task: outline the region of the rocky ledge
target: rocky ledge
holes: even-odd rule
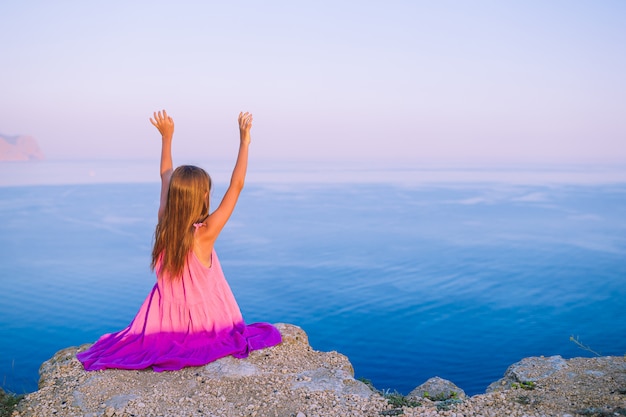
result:
[[[89,345],[64,349],[42,365],[40,371],[39,390],[25,396],[13,413],[14,417],[41,416],[119,416],[277,416],[284,417],[343,416],[535,416],[626,416],[626,357],[577,358],[566,360],[558,356],[546,358],[527,358],[509,367],[503,378],[490,386],[487,393],[467,398],[461,389],[450,382],[435,377],[413,390],[407,397],[385,396],[365,383],[355,380],[352,366],[347,357],[336,352],[321,352],[311,349],[305,332],[295,325],[276,324],[283,336],[283,343],[275,347],[254,352],[246,359],[240,360],[227,357],[202,367],[187,368],[174,372],[133,371],[113,370],[85,372],[74,355]]]

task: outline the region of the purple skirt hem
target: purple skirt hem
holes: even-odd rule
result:
[[[207,332],[191,334],[179,333],[129,334],[129,328],[116,333],[104,335],[87,350],[76,355],[86,371],[92,371],[112,368],[116,369],[137,370],[151,368],[157,372],[178,370],[190,366],[202,366],[228,355],[238,358],[246,358],[251,351],[271,347],[281,343],[282,338],[277,328],[268,323],[254,323],[249,325],[240,325],[228,332],[212,333]]]

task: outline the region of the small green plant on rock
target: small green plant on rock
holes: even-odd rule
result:
[[[383,396],[388,402],[392,406],[397,408],[402,407],[417,407],[421,405],[421,403],[417,401],[411,399],[407,397],[396,391],[392,392],[388,390],[380,392]]]
[[[357,380],[363,383],[368,386],[368,387],[374,391],[378,391],[374,386],[371,380],[368,379],[363,377],[358,377]]]
[[[513,383],[511,384],[511,388],[515,389],[534,390],[537,386],[535,382],[533,381],[522,381],[524,382],[517,383]]]
[[[16,395],[9,393],[4,392],[0,387],[0,417],[10,417],[17,404],[21,401],[24,396],[22,395]]]
[[[437,403],[437,409],[444,411],[450,410],[455,405],[463,402],[459,397],[458,393],[454,391],[450,392],[447,396],[444,392],[434,396],[431,396],[429,392],[425,391],[423,394],[423,397]]]
[[[437,403],[437,408],[438,410],[447,411],[451,409],[457,404],[459,404],[463,402],[463,401],[457,398],[450,398],[445,400],[439,401]]]
[[[356,379],[364,383],[374,391],[380,393],[388,402],[392,406],[396,408],[407,407],[417,407],[421,405],[421,403],[417,401],[411,399],[394,390],[395,391],[385,390],[377,390],[369,379],[361,377]],[[387,413],[383,415],[396,415],[393,410],[387,410],[387,412],[391,412],[392,414]]]

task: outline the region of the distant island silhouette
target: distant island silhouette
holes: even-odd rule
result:
[[[45,157],[34,137],[22,135],[17,135],[11,136],[0,134],[0,161],[24,161],[43,160]]]

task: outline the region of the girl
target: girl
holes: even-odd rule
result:
[[[156,272],[157,282],[129,326],[119,332],[104,335],[86,351],[76,354],[86,370],[99,370],[108,368],[139,369],[151,367],[156,371],[177,370],[187,366],[199,366],[229,355],[239,358],[245,358],[250,351],[273,346],[281,342],[281,335],[275,327],[267,323],[245,324],[235,299],[226,281],[214,248],[214,243],[233,211],[243,186],[246,174],[252,115],[246,112],[239,114],[240,143],[238,155],[229,186],[218,208],[209,214],[209,197],[211,189],[211,179],[203,169],[193,166],[181,166],[172,171],[171,145],[174,129],[173,119],[164,111],[155,112],[151,123],[161,132],[162,142],[160,170],[162,185],[151,267]]]

